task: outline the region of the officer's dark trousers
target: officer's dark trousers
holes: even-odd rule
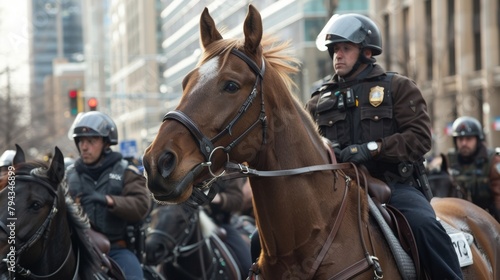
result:
[[[221,227],[225,228],[226,234],[226,240],[224,241],[228,246],[233,251],[236,256],[239,265],[241,276],[245,279],[252,264],[250,249],[250,245],[245,242],[240,234],[232,225],[228,224],[222,224]]]
[[[436,215],[430,204],[421,192],[412,186],[397,183],[391,186],[392,192],[391,199],[389,203],[399,210],[407,219],[413,232],[417,245],[420,261],[427,274],[434,280],[449,279],[455,280],[463,278],[458,260],[449,236],[441,225],[436,219]]]

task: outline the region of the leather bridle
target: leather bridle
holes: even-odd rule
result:
[[[172,263],[173,266],[187,277],[193,279],[198,279],[192,275],[188,271],[178,264],[178,257],[186,257],[194,253],[198,252],[200,257],[200,266],[204,267],[204,260],[202,254],[202,250],[203,245],[208,245],[208,237],[202,237],[199,219],[199,210],[193,211],[189,208],[188,211],[192,211],[188,222],[181,239],[178,240],[168,233],[162,230],[148,228],[147,236],[155,235],[159,237],[161,244],[167,244],[172,243],[175,247],[170,251],[162,262],[165,263]],[[201,269],[204,274],[213,270],[213,267]],[[188,245],[188,242],[192,240],[195,234],[197,234],[197,241]],[[201,279],[207,279],[206,275]]]
[[[179,110],[170,111],[164,117],[162,121],[171,120],[175,120],[187,128],[199,146],[200,151],[203,155],[206,161],[199,164],[189,172],[185,179],[186,181],[195,177],[201,173],[204,167],[207,167],[212,178],[196,186],[193,191],[197,199],[196,203],[188,203],[191,207],[196,207],[198,203],[202,204],[206,202],[211,201],[217,192],[217,190],[210,187],[215,180],[225,174],[225,169],[219,174],[215,174],[212,170],[212,157],[216,150],[222,150],[227,155],[227,162],[229,162],[229,152],[247,135],[260,123],[263,129],[263,144],[266,144],[267,122],[267,118],[265,112],[262,83],[265,72],[265,62],[263,58],[261,68],[243,52],[237,49],[233,48],[230,53],[242,59],[252,70],[256,75],[256,79],[252,89],[249,95],[238,111],[236,115],[226,126],[226,127],[215,136],[211,138],[204,135],[193,120],[185,113]],[[226,146],[215,146],[216,142],[226,135],[232,135],[233,126],[239,121],[245,112],[249,109],[258,93],[258,89],[259,84],[261,89],[261,105],[260,114],[253,124],[248,127],[245,131]],[[158,200],[151,194],[158,204],[166,204]],[[207,195],[203,192],[208,189]]]
[[[34,182],[44,187],[54,198],[50,212],[44,221],[34,234],[24,243],[16,251],[15,269],[16,273],[26,278],[37,279],[42,279],[51,277],[57,274],[66,264],[72,251],[73,251],[71,242],[69,250],[65,259],[61,265],[53,272],[47,275],[37,275],[33,273],[28,269],[21,266],[19,263],[20,256],[37,242],[42,239],[46,241],[49,235],[51,225],[54,218],[58,211],[58,203],[59,195],[49,183],[41,179],[37,174],[41,172],[43,168],[36,168],[30,171],[30,175],[15,175],[15,180],[18,181]],[[0,227],[9,237],[9,231],[6,225],[0,220]],[[15,274],[9,269],[9,279],[15,279]],[[76,279],[78,270],[78,263],[73,279]],[[42,251],[45,251],[46,242],[42,242],[43,247]],[[9,262],[5,259],[1,261],[7,262],[7,267],[10,267]]]

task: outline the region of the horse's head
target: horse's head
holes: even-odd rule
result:
[[[55,154],[50,166],[42,162],[26,162],[23,150],[16,145],[16,154],[13,161],[14,165],[9,167],[8,174],[1,179],[0,186],[0,204],[5,210],[0,212],[0,223],[1,227],[0,234],[0,257],[4,258],[9,252],[15,253],[11,264],[16,263],[18,257],[21,263],[28,263],[36,261],[43,246],[43,238],[50,230],[51,222],[57,212],[57,208],[65,199],[58,196],[58,187],[65,175],[63,155],[56,146]],[[26,250],[30,253],[23,254]],[[11,245],[16,247],[12,250]]]
[[[186,208],[182,205],[164,205],[153,210],[151,214],[151,222],[148,229],[146,241],[146,262],[150,265],[156,265],[164,262],[170,257],[174,257],[174,251],[179,249],[182,246],[186,246],[196,232],[196,227],[199,225],[197,220],[198,216],[191,208]],[[176,253],[180,253],[178,250]]]
[[[167,113],[156,137],[144,153],[144,164],[148,180],[148,187],[157,200],[178,203],[185,201],[191,196],[194,185],[218,176],[223,172],[224,164],[229,160],[252,162],[257,160],[257,154],[266,140],[266,132],[272,129],[270,111],[267,98],[271,89],[283,93],[288,92],[287,84],[283,82],[283,75],[277,73],[276,68],[282,67],[282,73],[296,70],[284,59],[278,62],[282,57],[277,56],[276,49],[268,58],[262,44],[262,20],[258,11],[251,4],[243,26],[244,40],[223,39],[207,9],[203,11],[200,21],[200,33],[203,52],[200,62],[183,80],[183,96],[175,111]]]

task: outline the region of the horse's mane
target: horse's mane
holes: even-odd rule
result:
[[[290,49],[290,41],[279,41],[276,37],[268,36],[264,36],[261,42],[263,50],[263,55],[266,60],[286,84],[287,88],[291,91],[293,87],[297,86],[290,76],[298,72],[299,70],[297,65],[301,64],[299,60],[289,55]],[[234,48],[242,49],[244,42],[240,39],[223,39],[214,42],[205,49],[199,61],[198,66],[204,63],[214,57],[223,54],[223,65],[225,64],[230,54],[230,50]]]
[[[64,199],[67,211],[67,220],[74,236],[78,244],[78,248],[80,255],[80,266],[79,271],[80,275],[84,275],[83,279],[89,279],[93,278],[93,272],[100,270],[99,258],[93,250],[93,247],[85,231],[91,227],[87,216],[83,211],[82,207],[74,202],[73,198],[69,194],[67,183],[65,177],[57,188],[57,193],[59,197],[64,196]],[[40,161],[31,161],[16,165],[15,169],[16,175],[34,175],[42,179],[49,180],[47,174],[48,166],[46,162]]]

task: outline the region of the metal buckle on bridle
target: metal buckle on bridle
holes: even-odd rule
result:
[[[379,262],[379,260],[377,257],[373,256],[369,256],[369,261],[370,259],[372,266],[373,264],[374,270],[373,268],[374,278],[372,278],[376,280],[380,279],[383,279],[383,272]]]
[[[249,174],[250,172],[249,167],[245,165],[238,163],[238,165],[240,169],[240,173],[245,174]]]

